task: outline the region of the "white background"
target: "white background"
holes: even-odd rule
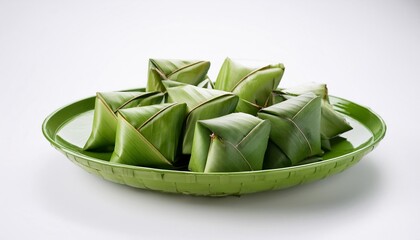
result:
[[[0,131],[1,135],[0,184],[0,239],[196,239],[368,239],[420,239],[418,228],[420,212],[418,137],[419,131],[420,2],[415,0],[353,1],[143,1],[0,1],[0,96],[2,105]],[[210,198],[165,194],[131,188],[105,181],[82,170],[50,146],[41,133],[42,120],[57,108],[100,91],[107,91],[146,86],[148,58],[169,58],[202,59],[213,61],[210,76],[215,79],[221,63],[226,56],[234,58],[283,62],[287,68],[281,86],[310,81],[327,83],[331,93],[370,107],[384,118],[388,127],[387,135],[378,147],[358,164],[345,172],[317,182],[285,190],[236,197]]]

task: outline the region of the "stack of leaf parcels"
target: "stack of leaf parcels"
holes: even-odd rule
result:
[[[331,149],[331,140],[342,133],[352,129],[343,116],[336,112],[329,102],[326,84],[313,84],[286,89],[278,87],[285,69],[283,64],[272,64],[255,68],[247,67],[227,58],[224,62],[214,84],[207,75],[210,65],[209,61],[195,61],[156,59],[149,59],[148,83],[145,90],[135,91],[97,93],[92,130],[83,151],[111,152],[110,162],[153,168],[188,170],[198,172],[225,172],[248,171],[288,167],[322,159],[322,154]]]

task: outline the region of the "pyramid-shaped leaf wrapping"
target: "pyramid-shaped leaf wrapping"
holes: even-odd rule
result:
[[[150,59],[149,62],[148,80],[147,85],[147,91],[155,91],[166,92],[166,88],[162,83],[163,80],[170,80],[186,84],[197,85],[206,80],[207,73],[210,67],[210,62],[206,61],[193,61],[170,59]]]
[[[253,68],[247,67],[235,62],[228,58],[226,58],[220,70],[216,80],[215,89],[217,89],[232,92],[238,95],[240,99],[236,111],[249,113],[255,115],[262,108],[271,105],[271,93],[279,84],[284,72],[284,68],[283,64],[277,64],[269,65],[258,68]]]
[[[140,166],[161,168],[168,169],[176,168],[178,157],[179,141],[184,120],[186,113],[186,103],[171,103],[169,104],[161,104],[120,110],[118,116],[118,125],[116,133],[116,139],[115,148],[110,161],[120,163]]]
[[[115,143],[115,137],[117,122],[117,117],[116,113],[121,109],[162,103],[164,95],[158,92],[104,92],[96,94],[93,122],[91,133],[84,147],[84,150],[105,151],[112,151]]]
[[[229,92],[201,88],[190,85],[185,85],[181,86],[168,88],[168,101],[170,102],[187,103],[188,114],[186,118],[183,137],[183,145],[182,149],[183,154],[190,154],[193,140],[195,124],[199,120],[201,120],[219,117],[231,113],[235,110],[238,100],[237,96]]]
[[[270,120],[272,127],[270,135],[270,140],[278,146],[286,155],[290,160],[293,166],[295,165],[304,159],[311,156],[317,155],[322,153],[321,146],[320,122],[321,120],[321,98],[312,93],[307,93],[302,95],[301,95],[263,109],[257,114],[260,118]]]
[[[328,91],[326,84],[318,83],[307,83],[309,84],[304,84],[291,88],[281,89],[273,94],[275,102],[280,102],[293,97],[301,95],[306,93],[311,92],[322,98],[321,107],[321,126],[322,148],[329,150],[330,148],[330,139],[331,139],[343,133],[352,129],[350,125],[343,116],[335,111],[332,106],[329,102]]]
[[[264,156],[267,146],[270,130],[270,125],[269,121],[260,119],[251,115],[243,113],[233,113],[228,115],[211,119],[198,121],[196,125],[192,151],[189,167],[190,171],[203,172],[227,172],[244,171],[261,170],[263,165]]]

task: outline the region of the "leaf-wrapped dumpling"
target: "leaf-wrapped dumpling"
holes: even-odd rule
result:
[[[322,98],[321,107],[321,126],[322,148],[329,150],[330,148],[330,139],[338,136],[338,135],[348,131],[352,129],[351,125],[347,122],[345,118],[334,110],[332,105],[329,102],[328,90],[326,84],[318,83],[308,83],[291,88],[281,89],[274,93],[274,101],[280,102],[293,97],[301,95],[305,93],[311,92]]]
[[[186,84],[189,84],[197,86],[201,83],[204,85],[206,84],[207,73],[210,67],[210,61],[193,61],[170,59],[150,59],[149,62],[148,80],[147,85],[147,91],[155,91],[166,92],[166,88],[162,83],[163,80],[170,80]],[[201,82],[206,81],[203,83]]]
[[[263,165],[264,156],[267,146],[270,130],[270,122],[266,120],[262,120],[249,114],[241,113],[234,113],[220,117],[206,120],[201,120],[196,123],[194,138],[189,168],[191,171],[202,172],[225,172],[246,171],[261,170]]]
[[[98,92],[96,95],[92,129],[90,136],[84,146],[84,150],[104,151],[107,152],[112,151],[115,143],[115,137],[117,122],[117,111],[121,109],[126,108],[149,105],[162,103],[164,96],[164,94],[157,92]]]
[[[240,99],[236,111],[248,113],[254,115],[256,115],[259,110],[272,104],[271,92],[278,86],[283,75],[285,69],[283,64],[275,64],[257,68],[252,68],[241,65],[228,58],[226,58],[219,72],[215,85],[215,89],[232,92],[239,96]]]
[[[186,112],[186,103],[171,103],[169,104],[160,104],[120,110],[118,114],[118,124],[116,134],[116,139],[115,148],[110,161],[119,163],[140,166],[170,169],[176,168],[178,157],[179,141]]]
[[[285,153],[290,160],[292,165],[296,165],[301,161],[308,157],[314,156],[322,153],[321,146],[320,124],[321,118],[321,98],[312,93],[308,93],[301,95],[263,109],[258,114],[258,118],[270,120],[272,126],[270,134],[270,140],[279,147],[281,151]]]
[[[190,154],[191,150],[194,133],[195,124],[199,120],[214,118],[232,113],[235,109],[238,102],[238,97],[232,93],[223,91],[201,88],[190,85],[184,85],[176,87],[168,88],[168,101],[173,102],[186,103],[188,112],[185,123],[183,138],[182,154]]]

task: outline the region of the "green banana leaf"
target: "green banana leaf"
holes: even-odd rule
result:
[[[215,89],[214,84],[208,76],[207,78],[198,84],[197,87],[205,88],[210,89],[214,89],[214,87]]]
[[[352,129],[351,125],[349,124],[343,116],[335,111],[332,106],[329,102],[328,93],[328,89],[326,84],[318,83],[311,83],[307,84],[303,84],[292,88],[282,89],[273,93],[274,102],[280,102],[293,96],[298,96],[305,93],[311,92],[322,98],[321,113],[321,126],[322,148],[328,150],[332,149],[331,148],[330,140],[335,137],[339,135]]]
[[[264,159],[263,168],[264,169],[273,169],[287,167],[291,166],[292,164],[290,160],[282,150],[274,143],[270,140],[268,142],[267,148]]]
[[[204,81],[207,77],[207,73],[210,67],[210,62],[206,61],[194,61],[180,60],[170,59],[172,60],[164,59],[149,59],[149,67],[147,87],[146,86],[147,91],[155,91],[166,92],[166,87],[162,84],[162,80],[170,79],[170,80],[193,85],[197,85]]]
[[[188,84],[172,80],[166,79],[168,80],[162,80],[161,82],[162,84],[165,88],[166,89],[173,87],[177,87],[185,85],[186,85]]]
[[[309,82],[311,83],[306,83],[296,86],[288,88],[282,88],[281,87],[280,92],[285,95],[298,96],[306,93],[311,92],[315,94],[325,100],[329,102],[327,85],[324,83],[319,83]]]
[[[325,135],[321,134],[321,148],[327,151],[330,151],[332,149],[331,144],[331,139],[327,138]],[[322,123],[322,120],[321,121]]]
[[[140,166],[170,169],[177,168],[176,164],[178,159],[179,141],[184,120],[186,113],[186,103],[172,103],[170,104],[159,104],[141,107],[132,108],[120,110],[118,116],[118,123],[116,133],[116,139],[115,148],[110,160],[112,162]]]
[[[322,101],[322,114],[321,129],[321,133],[328,139],[330,139],[338,136],[338,135],[348,131],[352,129],[351,125],[350,125],[342,115],[336,112],[333,108],[331,104],[326,101]]]
[[[271,103],[272,101],[272,105],[275,104],[285,101],[291,96],[287,95],[280,90],[278,89],[275,90],[272,91],[271,99],[272,97]]]
[[[220,117],[206,120],[201,120],[196,123],[194,138],[189,168],[191,171],[202,172],[225,172],[246,171],[261,170],[263,166],[264,156],[267,146],[270,130],[270,122],[266,120],[262,120],[249,114],[241,113],[234,113]]]
[[[261,108],[269,106],[272,104],[271,92],[278,86],[283,75],[285,69],[283,64],[277,64],[269,65],[258,68],[252,68],[244,66],[227,58],[226,58],[219,72],[215,85],[215,89],[232,92],[239,96],[240,100],[236,110],[238,112],[243,112],[255,115]]]
[[[309,157],[321,154],[321,135],[320,130],[321,122],[321,98],[312,93],[307,93],[302,95],[301,95],[263,109],[258,114],[258,118],[271,120],[270,121],[272,125],[270,136],[270,140],[278,146],[286,155],[294,166],[301,161]]]
[[[184,85],[188,85],[188,84],[176,81],[171,80],[167,79],[169,80],[163,80],[161,81],[165,88],[166,89],[173,87],[176,87]],[[208,78],[207,78],[201,82],[197,85],[197,87],[209,89],[214,89],[214,85],[210,79]]]
[[[164,96],[164,94],[157,92],[99,92],[96,96],[92,130],[90,135],[84,147],[84,150],[109,152],[112,151],[115,143],[115,137],[117,122],[117,111],[124,108],[128,108],[162,103]]]
[[[201,88],[191,85],[182,85],[182,86],[167,88],[168,98],[168,102],[186,103],[188,112],[185,123],[183,137],[183,141],[182,154],[191,154],[191,151],[195,125],[198,120],[201,120],[219,117],[231,113],[235,110],[239,98],[234,94],[228,92],[216,90]]]

